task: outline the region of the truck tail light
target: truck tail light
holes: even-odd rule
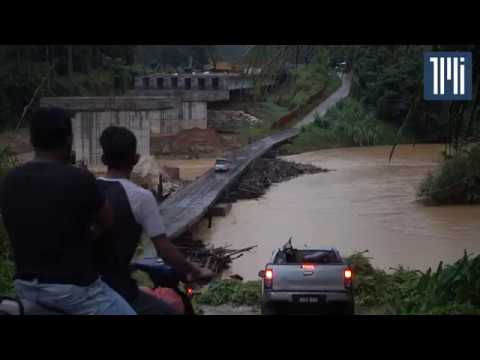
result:
[[[349,268],[348,268],[344,270],[344,284],[346,288],[351,288],[352,286],[352,280],[353,274],[351,269]]]
[[[272,287],[273,277],[273,270],[271,269],[266,269],[265,274],[264,280],[264,284],[266,288],[270,288]]]

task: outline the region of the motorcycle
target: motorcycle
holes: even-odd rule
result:
[[[155,287],[168,288],[173,289],[179,296],[183,302],[185,315],[195,315],[192,301],[194,294],[193,288],[188,285],[184,284],[184,290],[181,285],[182,281],[182,277],[173,268],[166,264],[160,259],[156,257],[146,257],[136,261],[131,264],[131,272],[138,270],[147,273]],[[0,295],[0,315],[69,315],[56,309],[24,299],[15,298],[10,296],[4,296]]]

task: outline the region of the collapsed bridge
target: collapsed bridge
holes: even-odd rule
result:
[[[270,135],[226,156],[231,163],[230,171],[223,173],[218,173],[211,169],[203,175],[193,182],[176,192],[165,200],[159,206],[160,212],[166,224],[167,232],[167,236],[173,240],[188,231],[207,214],[208,211],[228,188],[242,175],[251,163],[265,154],[271,149],[288,141],[299,134],[299,129],[290,129]]]

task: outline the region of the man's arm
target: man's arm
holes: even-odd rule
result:
[[[158,256],[162,258],[168,265],[172,266],[175,270],[184,275],[184,280],[188,282],[193,281],[204,280],[213,278],[213,273],[207,269],[202,269],[189,262],[183,255],[171,242],[166,235],[166,230],[158,209],[159,208],[152,193],[144,193],[144,198],[137,214],[138,218],[146,235],[150,237],[155,247]]]
[[[162,258],[166,263],[182,274],[184,274],[186,280],[190,281],[196,278],[200,278],[202,274],[200,270],[195,266],[192,263],[188,262],[181,252],[174,246],[164,234],[151,238],[156,250],[158,256]]]

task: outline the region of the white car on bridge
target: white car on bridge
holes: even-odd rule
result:
[[[220,159],[216,159],[216,160],[214,168],[215,172],[227,172],[230,168],[230,163],[227,159],[223,158],[218,158]]]

